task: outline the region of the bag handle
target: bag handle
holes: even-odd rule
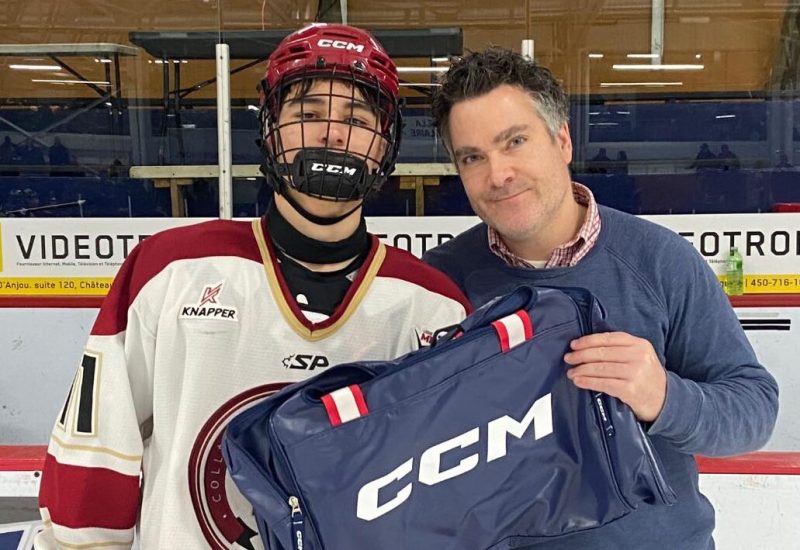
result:
[[[352,384],[360,385],[372,379],[376,376],[375,372],[365,365],[357,363],[345,364],[337,365],[322,373],[300,384],[306,385],[302,390],[304,398],[313,403],[321,403],[325,395]]]
[[[530,285],[521,285],[506,295],[496,297],[482,306],[465,319],[461,323],[435,331],[433,339],[433,345],[439,345],[448,341],[461,334],[487,326],[520,310],[530,310],[537,301],[538,295],[536,288]]]

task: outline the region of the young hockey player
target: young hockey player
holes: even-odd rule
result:
[[[362,212],[363,201],[379,189],[394,166],[401,131],[396,67],[371,34],[350,26],[317,24],[287,36],[272,54],[261,90],[263,170],[275,194],[265,217],[251,222],[218,220],[163,232],[143,241],[124,262],[95,322],[70,393],[57,419],[49,445],[39,501],[46,528],[36,539],[37,550],[61,548],[130,548],[136,533],[141,550],[260,548],[249,507],[226,475],[219,445],[225,426],[232,417],[282,387],[338,363],[362,359],[387,359],[409,352],[428,340],[435,329],[461,321],[469,307],[459,290],[446,277],[405,252],[386,246],[367,232]]]

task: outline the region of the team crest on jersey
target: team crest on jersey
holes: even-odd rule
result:
[[[206,285],[197,303],[182,306],[179,317],[183,319],[190,318],[215,319],[222,319],[232,321],[238,321],[238,308],[225,306],[219,302],[218,298],[222,291],[224,281],[211,285]]]
[[[233,417],[245,411],[279,390],[287,384],[268,384],[247,390],[229,400],[212,414],[197,435],[189,459],[188,470],[190,495],[196,517],[211,550],[233,550],[238,549],[263,550],[251,505],[242,496],[229,476],[223,458],[221,446],[225,428]]]
[[[432,346],[434,335],[430,330],[421,330],[415,327],[415,331],[417,342],[419,348]]]

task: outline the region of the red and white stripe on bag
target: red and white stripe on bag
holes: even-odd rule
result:
[[[359,386],[354,384],[349,386],[341,388],[323,396],[322,400],[329,418],[331,425],[335,427],[365,415],[368,413],[366,402]]]
[[[534,333],[531,319],[527,312],[523,309],[491,323],[498,336],[502,352],[506,352],[518,345],[532,338]]]

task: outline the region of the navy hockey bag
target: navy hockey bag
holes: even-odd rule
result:
[[[264,544],[272,550],[428,550],[496,550],[520,547],[609,523],[642,505],[672,504],[676,497],[663,477],[658,458],[629,407],[612,397],[579,389],[567,379],[563,357],[572,338],[608,329],[601,306],[586,290],[521,287],[508,295],[488,303],[432,345],[392,361],[351,363],[334,367],[317,376],[286,388],[235,418],[227,429],[223,451],[233,481],[253,505]]]

